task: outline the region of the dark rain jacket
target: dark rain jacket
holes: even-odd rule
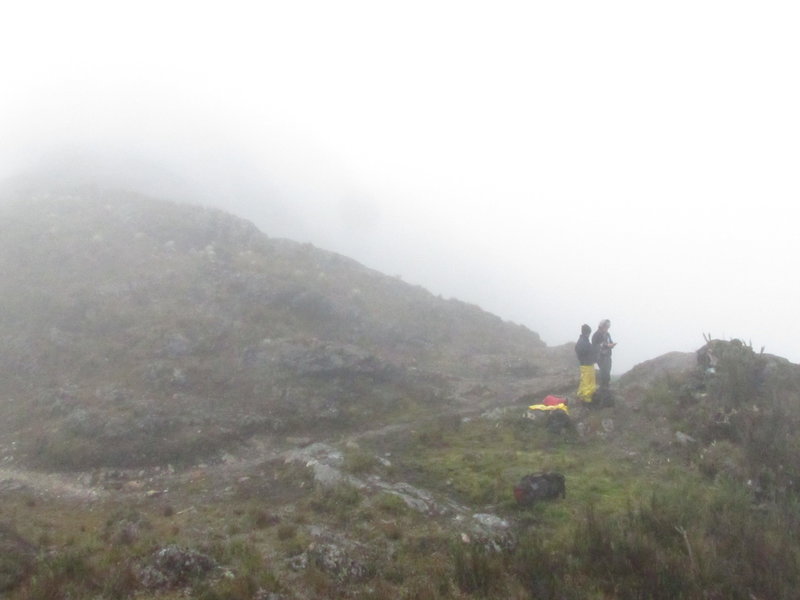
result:
[[[595,349],[589,339],[588,334],[581,334],[575,346],[575,351],[579,362],[581,366],[590,366],[595,364],[596,360],[596,356]]]

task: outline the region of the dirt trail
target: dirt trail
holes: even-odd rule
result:
[[[222,453],[218,460],[177,470],[163,466],[157,469],[147,468],[140,470],[114,470],[120,475],[113,479],[114,486],[107,485],[113,481],[98,481],[89,473],[69,473],[47,472],[17,468],[9,461],[0,467],[0,491],[29,490],[37,494],[62,499],[89,501],[96,501],[127,493],[140,494],[151,489],[164,489],[178,486],[199,476],[206,477],[219,483],[232,481],[247,473],[262,461],[284,457],[290,452],[314,442],[336,445],[343,443],[379,439],[393,436],[441,418],[440,414],[413,422],[391,424],[378,428],[359,432],[337,440],[302,438],[278,440],[268,435],[256,435],[238,447]],[[462,416],[478,414],[486,408],[474,402],[467,406],[457,406],[445,413]]]
[[[5,467],[0,467],[0,490],[30,489],[37,493],[60,498],[67,498],[89,501],[100,500],[109,494],[103,489],[81,484],[77,476],[64,474],[39,472]]]

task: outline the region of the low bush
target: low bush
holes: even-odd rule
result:
[[[29,572],[33,565],[36,552],[34,545],[26,540],[10,525],[0,523],[0,596],[5,591],[15,587]]]
[[[344,470],[350,473],[357,475],[367,473],[376,468],[379,464],[377,457],[373,454],[360,448],[349,448],[345,451],[344,458]]]
[[[351,484],[345,482],[341,482],[331,487],[321,486],[317,487],[309,500],[309,505],[314,511],[324,513],[333,516],[341,521],[348,521],[355,513],[356,507],[361,503],[362,497],[362,493],[358,488]]]
[[[454,542],[451,548],[451,553],[453,564],[454,580],[461,591],[483,597],[496,592],[501,589],[505,580],[505,557],[501,554],[488,549],[479,544],[466,544],[459,542]]]
[[[69,551],[48,555],[42,558],[36,566],[31,576],[15,595],[18,600],[64,600],[70,598],[86,598],[94,596],[101,590],[100,575],[92,565],[86,552],[80,551]]]
[[[730,484],[709,489],[700,485],[689,484],[673,489],[659,489],[647,500],[641,500],[618,512],[601,512],[591,505],[587,506],[574,525],[574,538],[559,543],[542,537],[540,533],[524,535],[510,557],[511,572],[533,598],[588,598],[595,592],[598,597],[631,600],[646,598],[656,600],[724,598],[747,600],[754,598],[790,599],[795,597],[800,580],[800,550],[795,542],[797,518],[788,530],[781,511],[754,512],[748,493],[740,487]],[[474,575],[462,575],[469,586],[485,592],[492,572],[483,557],[476,555],[469,559],[478,569]]]

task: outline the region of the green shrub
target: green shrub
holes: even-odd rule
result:
[[[374,497],[372,501],[373,506],[382,512],[389,515],[399,516],[407,514],[410,510],[405,502],[398,494],[386,492],[381,492]]]
[[[331,515],[342,521],[347,521],[352,517],[356,507],[360,504],[362,497],[362,492],[355,486],[349,483],[341,482],[329,487],[325,486],[318,486],[309,501],[309,505],[315,511]]]
[[[711,488],[689,482],[682,485],[656,490],[647,501],[632,502],[625,510],[600,512],[590,505],[576,519],[573,538],[559,541],[542,537],[541,531],[522,536],[510,559],[510,571],[532,598],[565,598],[610,597],[622,599],[687,599],[727,598],[743,600],[753,597],[792,599],[800,582],[800,550],[796,543],[798,518],[786,519],[784,511],[753,512],[749,495],[741,486],[730,483]],[[472,586],[481,590],[482,577]]]
[[[519,541],[510,561],[510,572],[519,582],[531,598],[562,598],[566,599],[574,597],[568,595],[566,581],[569,565],[565,564],[565,555],[547,546],[541,534],[526,534]]]
[[[264,572],[260,573],[247,573],[228,576],[214,582],[204,584],[192,595],[200,600],[251,600],[260,592],[275,592],[280,591],[281,587],[275,577],[271,573]]]
[[[349,448],[345,451],[344,458],[344,470],[353,474],[363,474],[371,471],[376,468],[379,463],[377,457],[373,454],[360,448]]]
[[[745,478],[746,470],[744,451],[734,444],[725,440],[714,442],[701,451],[698,463],[698,467],[701,473],[712,479],[720,475],[725,475],[741,482]]]
[[[13,588],[28,574],[34,564],[35,548],[32,544],[20,536],[12,526],[0,523],[0,595],[5,591]]]
[[[751,346],[746,345],[739,340],[734,339],[726,343],[717,343],[712,347],[717,359],[714,376],[709,378],[708,385],[710,395],[715,399],[723,401],[728,407],[739,407],[749,403],[758,402],[763,396],[764,373],[765,361],[764,356],[753,351]]]
[[[92,566],[85,552],[79,551],[67,551],[44,557],[36,566],[33,575],[20,590],[19,596],[20,600],[65,600],[71,598],[82,598],[91,597],[100,590],[98,574]]]
[[[247,516],[247,520],[252,528],[257,529],[264,529],[276,523],[277,522],[277,518],[266,510],[259,507],[251,507],[248,511]]]
[[[499,590],[504,582],[505,572],[505,567],[502,554],[491,551],[479,544],[467,544],[460,542],[454,542],[451,546],[451,555],[453,563],[454,579],[459,589],[466,593],[481,596],[487,596]]]
[[[293,524],[286,523],[278,526],[277,531],[277,537],[280,541],[284,541],[289,540],[293,538],[297,535],[297,527]]]
[[[135,569],[128,560],[122,563],[108,566],[103,575],[105,578],[102,585],[102,595],[104,599],[111,600],[123,600],[133,595],[139,585],[139,580]]]

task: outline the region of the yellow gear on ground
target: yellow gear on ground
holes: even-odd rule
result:
[[[581,364],[580,369],[580,381],[577,393],[579,399],[585,402],[591,402],[594,394],[598,388],[596,381],[596,378],[594,365],[585,366]]]
[[[566,404],[550,405],[538,404],[530,405],[528,408],[529,411],[546,411],[561,410],[568,414],[569,414],[569,410]]]

